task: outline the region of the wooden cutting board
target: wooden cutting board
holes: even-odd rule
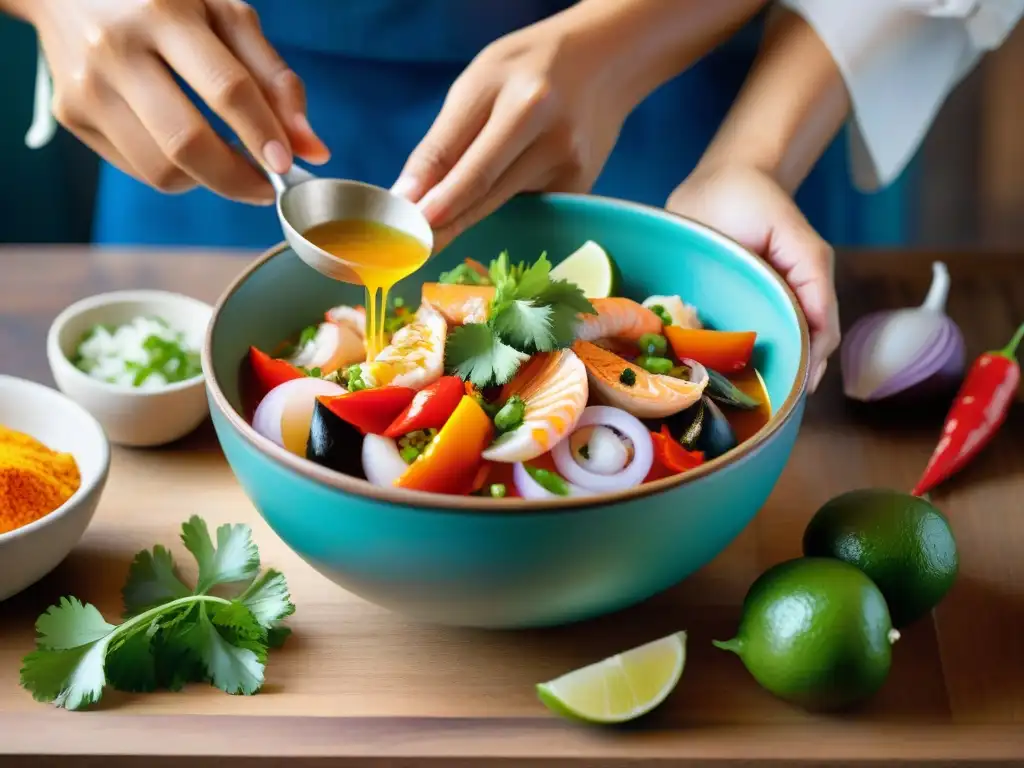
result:
[[[467,631],[414,624],[353,597],[320,576],[286,548],[254,511],[227,467],[208,424],[180,444],[157,450],[115,450],[109,483],[92,526],[67,561],[38,585],[0,605],[0,765],[118,765],[142,756],[148,765],[219,765],[262,757],[294,767],[326,757],[347,758],[340,764],[405,766],[628,765],[640,760],[672,765],[737,765],[770,755],[788,766],[805,759],[817,765],[909,760],[910,764],[1024,760],[1024,433],[1024,410],[1018,406],[984,459],[935,497],[951,518],[961,549],[962,575],[934,616],[907,629],[896,647],[892,672],[882,692],[862,708],[842,716],[813,715],[791,707],[761,690],[734,656],[714,649],[709,641],[733,635],[746,588],[765,568],[799,553],[803,526],[821,503],[839,492],[868,485],[910,488],[931,450],[938,422],[871,424],[844,405],[834,370],[808,408],[794,454],[769,502],[748,529],[709,566],[671,591],[615,616],[560,629],[520,632]],[[113,619],[120,614],[119,591],[134,552],[162,542],[187,564],[178,536],[181,521],[199,513],[213,526],[226,522],[250,523],[265,563],[287,575],[297,608],[287,646],[271,655],[265,690],[253,697],[233,697],[202,685],[177,693],[131,695],[108,692],[94,712],[65,712],[35,701],[17,685],[20,658],[32,648],[34,618],[62,595],[75,594]],[[689,632],[689,658],[682,681],[663,708],[631,728],[601,731],[571,725],[550,715],[535,698],[534,683],[681,628]],[[996,258],[989,278],[955,279],[951,310],[963,326],[972,355],[1006,337],[1024,313],[1024,292]],[[230,278],[224,257],[146,256],[145,271],[130,266],[133,256],[73,256],[91,262],[89,288],[164,287],[183,269]],[[898,270],[880,257],[864,257],[845,278],[845,310],[854,316],[879,303],[899,304],[926,283],[908,256]],[[22,295],[16,334],[0,335],[5,360],[32,361],[58,306],[38,312]],[[26,363],[11,373],[47,380],[46,372]],[[66,254],[56,252],[49,274],[59,274]],[[4,265],[22,263],[17,252],[0,252]],[[16,290],[6,282],[0,288],[0,308]]]

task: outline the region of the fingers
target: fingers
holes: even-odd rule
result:
[[[471,81],[458,81],[452,86],[436,119],[422,140],[410,155],[398,179],[392,187],[392,191],[407,198],[413,202],[419,202],[422,197],[445,177],[487,123],[493,103],[494,90]]]
[[[217,134],[171,77],[165,66],[155,58],[134,59],[130,73],[122,65],[115,74],[118,88],[132,110],[165,157],[195,180],[224,197],[249,203],[266,204],[274,200],[274,192],[267,179],[237,152],[231,149]],[[125,145],[115,141],[122,150]]]
[[[551,102],[549,89],[533,80],[520,83],[507,81],[496,102],[490,118],[474,140],[443,179],[425,195],[420,204],[425,216],[433,225],[441,227],[450,224],[488,195],[512,164],[540,135],[546,123]]]
[[[249,4],[240,0],[218,0],[209,3],[212,28],[243,66],[250,72],[266,98],[288,137],[293,152],[308,162],[321,165],[329,160],[330,152],[311,127],[306,116],[306,98],[302,80],[287,65],[262,33],[258,15]]]
[[[560,166],[557,148],[549,144],[537,143],[526,150],[491,188],[489,192],[450,223],[439,228],[435,233],[435,250],[440,251],[459,235],[495,211],[515,195],[524,191],[533,191],[543,189],[556,177]]]
[[[157,50],[169,67],[180,75],[213,110],[230,126],[252,155],[267,167],[278,173],[285,173],[292,166],[292,156],[287,135],[256,81],[245,66],[238,60],[210,28],[201,23],[183,19],[177,23],[160,26],[154,33]]]
[[[841,340],[837,298],[834,283],[834,251],[813,229],[803,216],[788,218],[785,226],[777,229],[777,237],[773,245],[773,262],[784,274],[797,296],[808,322],[811,333],[810,360],[810,392],[815,391],[825,372],[828,357],[836,350]]]

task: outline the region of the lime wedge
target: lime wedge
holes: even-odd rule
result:
[[[539,699],[550,709],[560,715],[593,723],[609,724],[626,722],[649,712],[665,700],[678,683],[685,665],[686,649],[686,632],[678,632],[579,669],[537,686]]]
[[[551,279],[563,279],[578,286],[588,299],[609,297],[615,295],[619,284],[619,271],[613,260],[603,248],[593,241],[588,241],[553,268],[550,273]]]

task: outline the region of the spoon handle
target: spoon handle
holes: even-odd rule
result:
[[[269,179],[278,197],[291,188],[305,182],[319,178],[311,172],[294,163],[290,169],[283,174],[278,174],[266,168],[254,158],[241,141],[235,139],[230,144],[258,170]]]

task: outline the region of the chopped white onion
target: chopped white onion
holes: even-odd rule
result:
[[[620,471],[610,475],[596,473],[581,466],[574,455],[568,438],[557,443],[552,450],[552,456],[557,469],[570,483],[595,492],[612,492],[637,486],[643,482],[650,470],[654,460],[653,443],[648,430],[639,419],[623,410],[609,406],[588,406],[583,412],[577,425],[577,429],[589,426],[602,426],[609,427],[629,439],[633,446],[633,459]]]
[[[393,487],[395,481],[409,468],[402,456],[394,439],[370,433],[364,436],[362,447],[362,464],[364,473],[368,481],[375,485],[383,487]]]

